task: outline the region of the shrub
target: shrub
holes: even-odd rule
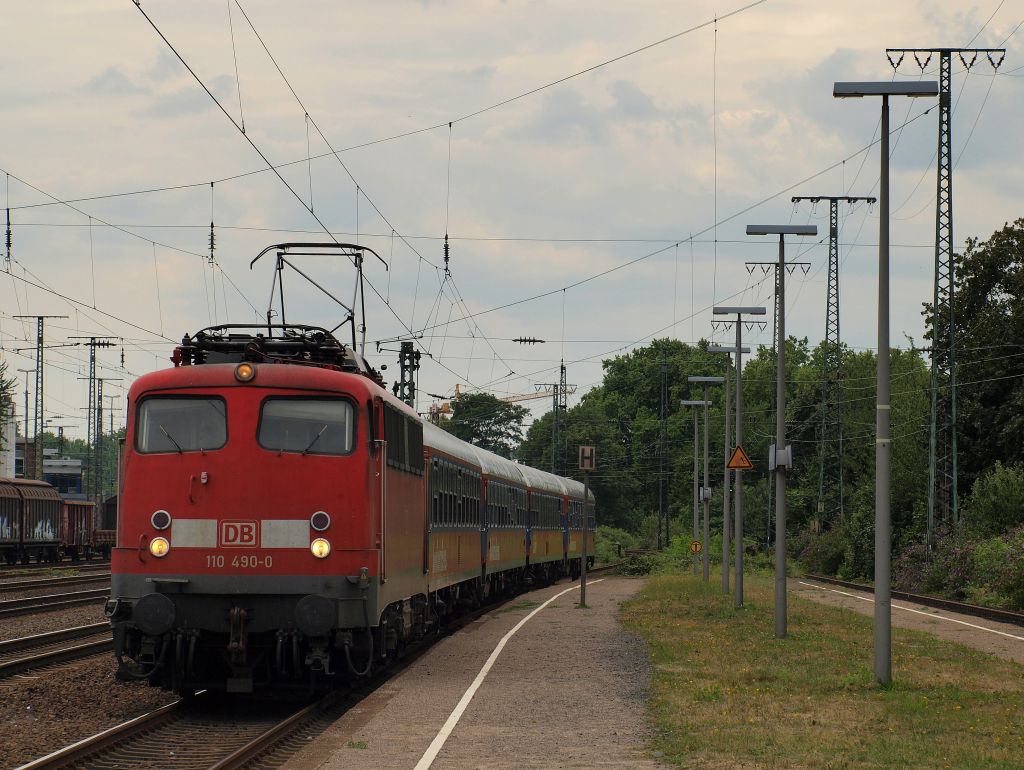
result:
[[[992,468],[977,479],[963,507],[962,515],[965,526],[970,534],[981,537],[991,537],[1001,534],[1014,527],[1024,523],[1024,467],[1017,465],[1005,466],[998,462]]]
[[[640,539],[635,535],[624,530],[600,524],[595,530],[595,562],[600,563],[610,563],[620,561],[619,544],[623,550],[637,548]]]
[[[830,576],[836,574],[846,558],[847,538],[846,533],[839,527],[834,527],[821,533],[813,534],[804,540],[802,550],[798,555],[798,559],[808,572]]]

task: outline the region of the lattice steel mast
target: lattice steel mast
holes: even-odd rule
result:
[[[875,197],[842,196],[792,196],[792,202],[809,201],[814,204],[826,199],[830,204],[829,253],[825,331],[822,353],[822,383],[821,420],[819,440],[819,491],[817,509],[819,516],[828,520],[843,517],[844,508],[841,391],[841,367],[840,304],[838,235],[839,229],[838,202],[854,203],[863,201],[872,204],[876,202]]]
[[[896,71],[907,54],[912,54],[922,72],[935,54],[939,56],[939,120],[937,164],[935,260],[932,316],[931,403],[929,454],[929,486],[927,524],[928,547],[934,544],[935,515],[937,510],[943,520],[959,524],[959,509],[957,467],[957,399],[954,302],[956,281],[953,248],[953,211],[951,105],[952,54],[957,54],[965,70],[969,71],[983,53],[993,69],[998,69],[1005,57],[1005,48],[897,48],[885,49],[889,61]]]
[[[43,471],[44,467],[43,456],[43,432],[45,423],[44,406],[44,323],[46,319],[66,319],[68,316],[44,315],[33,316],[27,315],[19,315],[14,318],[35,318],[37,323],[36,359],[35,378],[34,419],[34,453],[32,475],[29,475],[28,464],[28,436],[25,437],[24,472],[25,477],[40,480],[44,478]]]

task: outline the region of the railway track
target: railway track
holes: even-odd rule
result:
[[[68,661],[111,650],[113,646],[109,623],[103,622],[51,632],[0,642],[0,678],[8,677],[25,671]]]
[[[109,581],[111,576],[109,571],[103,572],[98,571],[92,574],[70,576],[9,581],[0,581],[0,592],[18,591],[59,586],[70,586]]]
[[[890,594],[892,598],[911,602],[922,605],[1001,622],[1009,623],[1024,627],[1024,613],[1020,613],[1001,609],[969,604],[941,598],[893,590]],[[874,594],[874,587],[824,576],[808,574],[807,579],[828,584],[839,586]]]
[[[202,691],[189,702],[180,700],[17,768],[21,770],[53,770],[57,768],[85,770],[123,770],[159,767],[163,770],[236,770],[243,767],[264,768],[277,767],[286,757],[308,744],[309,736],[319,734],[348,710],[380,686],[413,663],[432,646],[437,637],[431,636],[412,646],[403,658],[372,676],[368,681],[339,689],[315,701],[286,709],[279,703],[263,703],[248,713],[239,713],[242,704],[247,709],[254,705],[252,701],[216,697]],[[443,633],[450,634],[518,597],[511,598],[476,609],[449,623]],[[617,569],[618,564],[607,564],[588,570],[588,576]]]
[[[0,619],[13,616],[29,614],[78,605],[93,603],[108,596],[110,592],[108,587],[65,593],[29,597],[0,601]]]
[[[0,578],[4,578],[22,573],[29,574],[43,570],[84,572],[98,570],[110,570],[110,560],[100,562],[72,562],[16,564],[0,564]]]

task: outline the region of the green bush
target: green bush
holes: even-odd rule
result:
[[[1020,464],[1005,466],[997,462],[994,467],[979,477],[974,484],[961,512],[965,527],[970,534],[979,537],[991,537],[996,536],[1024,523],[1024,468]]]
[[[620,561],[619,544],[623,550],[638,548],[639,536],[624,530],[605,525],[599,525],[595,532],[595,563],[611,563]]]
[[[811,533],[801,542],[802,550],[797,554],[797,559],[806,570],[811,573],[829,576],[836,575],[846,559],[847,545],[847,534],[841,527],[834,527],[823,532],[817,533]]]
[[[632,555],[626,558],[618,569],[619,574],[630,576],[644,576],[658,570],[662,567],[662,559],[658,556],[653,554],[649,555]]]

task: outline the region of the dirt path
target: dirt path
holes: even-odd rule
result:
[[[1024,629],[1018,626],[937,609],[902,600],[892,600],[892,622],[895,627],[923,631],[1008,660],[1024,663]],[[873,594],[842,587],[828,585],[801,578],[792,578],[787,582],[792,595],[849,609],[865,615],[872,615],[874,611]]]
[[[508,641],[432,764],[433,770],[476,768],[660,768],[646,756],[646,700],[650,671],[643,642],[624,631],[618,621],[618,605],[639,590],[640,580],[612,577],[588,586],[588,610],[577,609],[578,591],[567,592],[535,615]],[[347,767],[374,768],[414,768],[504,635],[543,602],[571,585],[565,583],[526,594],[437,644],[424,657],[349,712],[311,746],[284,766],[288,770],[330,770]]]

